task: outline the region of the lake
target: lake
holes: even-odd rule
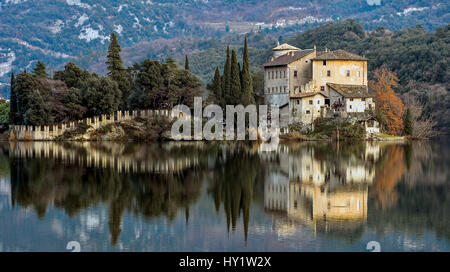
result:
[[[447,139],[411,143],[347,142],[335,143],[313,142],[280,144],[277,151],[265,152],[260,144],[252,142],[173,142],[152,144],[20,142],[0,144],[0,251],[68,251],[65,246],[72,241],[79,243],[81,251],[369,251],[366,246],[372,241],[379,245],[381,251],[450,251],[450,143]]]

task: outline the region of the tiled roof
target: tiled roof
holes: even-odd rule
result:
[[[283,66],[300,59],[313,52],[315,51],[312,49],[307,49],[305,50],[293,51],[293,52],[283,55],[275,59],[264,64],[264,67],[277,66]]]
[[[294,94],[290,94],[290,98],[302,98],[307,97],[314,96],[318,94],[325,96],[323,97],[328,97],[328,95],[323,92],[318,91],[318,92],[299,93]]]
[[[300,50],[299,48],[292,46],[286,43],[279,45],[271,50],[274,50],[272,51],[287,50]]]
[[[363,60],[367,61],[368,59],[352,53],[339,49],[339,50],[324,52],[317,52],[317,53],[316,57],[311,60],[360,60],[364,61]]]
[[[334,90],[343,96],[349,98],[358,98],[371,97],[373,96],[369,94],[367,86],[363,85],[351,85],[341,84],[327,83],[328,87]]]

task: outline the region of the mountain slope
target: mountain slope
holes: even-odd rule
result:
[[[264,30],[274,31],[279,35],[291,33],[318,25],[347,18],[357,18],[366,29],[373,29],[380,25],[388,26],[392,30],[421,23],[428,30],[450,22],[449,15],[449,1],[435,0],[356,0],[351,2],[342,0],[306,0],[300,2],[296,0],[181,0],[142,0],[138,1],[128,0],[2,0],[0,4],[0,89],[8,85],[10,72],[26,69],[31,69],[37,60],[44,61],[51,70],[61,67],[64,63],[81,55],[88,55],[93,51],[103,52],[107,46],[109,34],[114,31],[119,34],[122,47],[131,47],[143,42],[147,43],[147,49],[152,47],[152,41],[182,41],[187,37],[202,39],[209,37],[221,38],[225,34]],[[172,50],[161,50],[162,58],[173,53]],[[178,43],[174,50],[180,50]],[[149,56],[159,56],[153,53]]]

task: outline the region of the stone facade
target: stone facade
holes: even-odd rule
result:
[[[321,107],[334,107],[334,109],[350,113],[357,112],[363,112],[376,109],[374,102],[367,90],[367,59],[363,57],[341,50],[330,51],[326,50],[319,53],[316,48],[303,50],[284,44],[274,48],[274,57],[264,65],[264,86],[265,100],[267,104],[282,106],[289,104],[289,119],[288,124],[299,122],[309,124],[319,117],[323,117]]]
[[[321,115],[321,109],[325,104],[325,100],[326,96],[323,93],[317,92],[313,93],[308,93],[301,95],[302,94],[296,95],[292,95],[290,99],[291,103],[290,104],[290,113],[291,111],[290,123],[297,122],[301,122],[305,124],[313,123],[311,122]]]

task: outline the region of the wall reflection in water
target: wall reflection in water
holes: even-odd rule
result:
[[[432,231],[450,241],[448,212],[450,207],[450,194],[449,173],[447,167],[449,160],[449,146],[447,142],[418,142],[413,145],[360,142],[356,143],[296,143],[280,145],[278,152],[263,152],[257,143],[184,143],[176,142],[152,144],[82,143],[20,142],[2,146],[3,154],[0,159],[0,175],[10,176],[10,199],[13,207],[32,208],[42,220],[47,216],[49,209],[55,207],[71,217],[76,217],[84,210],[101,205],[106,206],[108,211],[107,221],[111,244],[115,245],[121,235],[125,211],[143,218],[151,225],[150,219],[164,217],[171,221],[180,213],[184,214],[185,220],[202,220],[198,216],[193,219],[189,214],[193,206],[207,217],[213,218],[225,215],[227,235],[242,226],[246,242],[253,229],[262,229],[251,218],[268,218],[273,229],[281,233],[293,233],[302,228],[310,229],[316,236],[351,242],[359,241],[368,228],[384,234],[396,231],[417,235]],[[209,208],[199,201],[204,195],[211,198],[215,213],[208,212]]]

